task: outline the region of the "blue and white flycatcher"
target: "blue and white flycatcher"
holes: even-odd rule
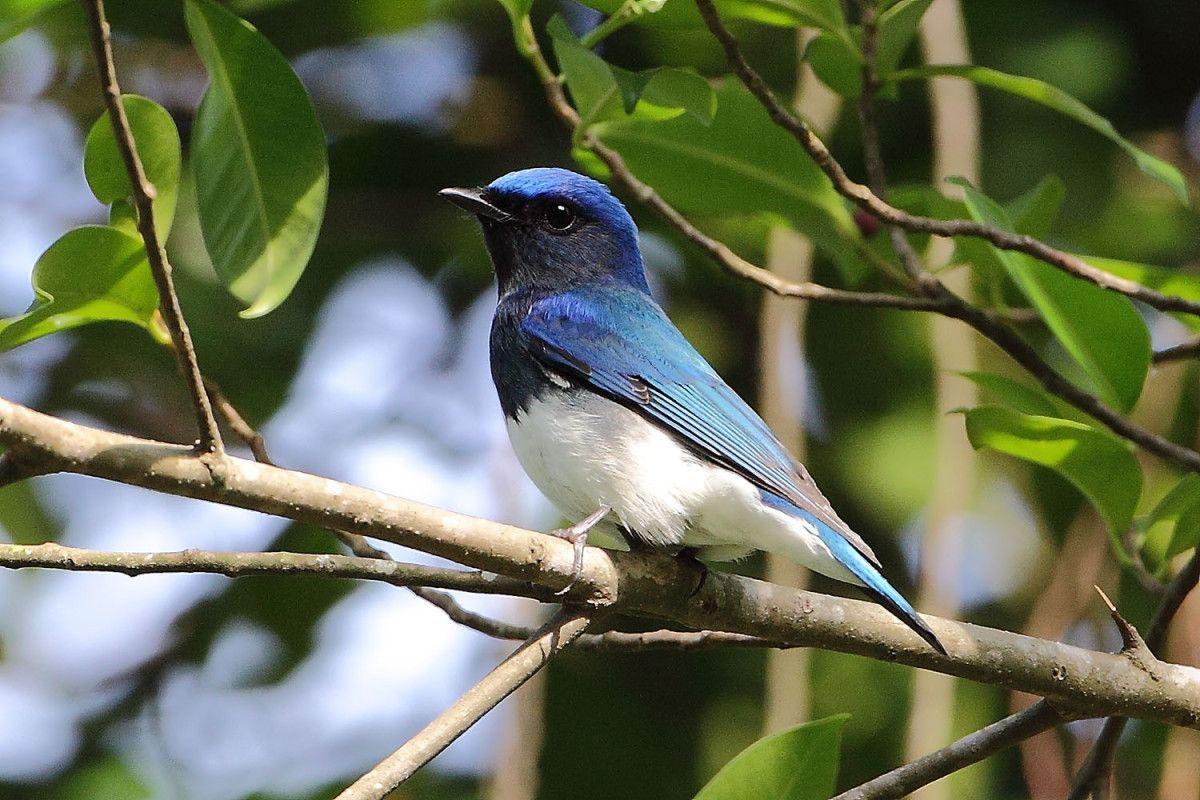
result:
[[[687,550],[708,561],[734,560],[756,550],[778,554],[825,575],[861,587],[938,651],[946,652],[932,631],[884,576],[872,549],[838,517],[805,468],[785,450],[758,415],[734,393],[677,329],[649,293],[634,220],[605,185],[566,169],[538,168],[509,173],[482,189],[445,188],[440,194],[479,218],[498,280],[499,296],[490,338],[491,369],[516,456],[534,483],[575,525],[559,533],[574,541],[578,574],[588,529],[614,529],[632,542],[676,552]]]

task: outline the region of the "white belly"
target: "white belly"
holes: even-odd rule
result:
[[[518,460],[536,485],[570,521],[582,519],[604,505],[613,508],[611,524],[623,527],[651,545],[664,548],[698,547],[703,557],[719,560],[735,559],[753,550],[776,552],[833,578],[858,583],[820,540],[810,524],[764,505],[755,486],[734,472],[698,459],[666,432],[625,407],[588,392],[551,390],[531,401],[528,408],[506,424]]]

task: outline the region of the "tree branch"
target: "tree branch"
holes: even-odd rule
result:
[[[546,665],[551,658],[566,648],[582,634],[589,620],[577,610],[564,609],[557,617],[545,626],[408,742],[337,796],[337,800],[381,800],[423,766],[435,757],[492,709]]]
[[[201,454],[223,455],[223,444],[203,382],[190,334],[176,294],[163,240],[157,231],[151,206],[157,192],[146,176],[122,102],[112,51],[109,25],[105,17],[103,0],[83,0],[89,19],[89,33],[103,95],[118,147],[125,164],[132,189],[132,203],[137,213],[137,228],[143,240],[149,265],[158,291],[161,314],[170,336],[178,366],[188,386],[199,433],[197,449]]]
[[[662,555],[600,551],[589,547],[581,575],[566,600],[664,620],[689,629],[726,631],[794,646],[816,646],[929,669],[1053,699],[1059,707],[1101,715],[1132,716],[1200,728],[1200,670],[1156,662],[1149,671],[1120,654],[1099,653],[978,626],[927,617],[928,621],[950,653],[941,657],[883,609],[871,603],[794,590],[715,571],[703,578],[691,564]],[[187,448],[131,437],[66,422],[0,399],[0,443],[19,450],[21,457],[47,471],[73,472],[276,515],[313,525],[338,528],[411,547],[479,569],[557,590],[573,578],[573,547],[556,537],[458,514],[327,479],[227,457],[222,471],[213,474]]]
[[[1179,344],[1156,351],[1152,354],[1152,360],[1154,364],[1160,364],[1195,358],[1200,355],[1200,337],[1195,337]]]
[[[350,556],[279,551],[259,552],[227,552],[196,550],[169,552],[119,552],[88,550],[51,543],[31,545],[0,543],[0,567],[11,569],[36,568],[91,572],[115,572],[131,576],[166,573],[212,573],[234,578],[270,574],[304,574],[346,579],[378,581],[405,587],[433,587],[487,594],[517,595],[549,601],[553,593],[524,582],[484,574],[478,571],[466,571]]]
[[[721,44],[732,70],[762,104],[776,124],[793,135],[826,175],[840,194],[886,223],[914,233],[926,233],[945,237],[966,236],[983,239],[1002,249],[1022,252],[1105,289],[1131,297],[1161,310],[1200,315],[1200,303],[1172,295],[1166,295],[1127,279],[1121,278],[1089,264],[1079,257],[1056,249],[1030,236],[1017,234],[969,220],[943,220],[913,215],[891,205],[870,188],[852,180],[824,144],[806,124],[780,101],[762,77],[749,65],[732,34],[720,19],[712,0],[694,0],[709,28]]]
[[[1200,550],[1196,550],[1181,572],[1170,583],[1151,620],[1149,628],[1140,648],[1137,642],[1131,642],[1125,623],[1111,603],[1105,599],[1122,633],[1126,649],[1135,653],[1141,649],[1147,651],[1143,657],[1156,657],[1165,645],[1170,623],[1187,597],[1200,581]],[[1117,744],[1127,720],[1121,717],[1111,717],[1106,720],[1101,732],[1076,776],[1069,800],[1082,800],[1090,796],[1101,797],[1110,779]]]
[[[1118,435],[1187,470],[1200,472],[1200,454],[1132,423],[1091,394],[1079,388],[1050,367],[1027,342],[1003,323],[1002,317],[967,303],[944,287],[934,276],[925,273],[919,290],[926,296],[912,297],[842,291],[816,284],[789,282],[741,258],[721,242],[707,236],[631,172],[619,153],[603,144],[592,133],[584,131],[578,143],[595,153],[609,168],[613,177],[640,201],[655,210],[674,228],[729,271],[754,282],[779,295],[804,299],[915,311],[935,312],[964,322],[1006,352],[1042,384],[1044,388],[1100,421]],[[530,22],[526,18],[520,30],[519,48],[539,77],[550,106],[565,126],[574,131],[580,118],[568,101],[561,84],[547,63],[536,40]]]
[[[652,187],[638,179],[627,166],[619,153],[601,142],[592,132],[584,131],[579,144],[597,155],[611,171],[614,178],[640,202],[652,208],[664,218],[668,224],[731,273],[750,280],[779,295],[817,301],[914,311],[942,312],[944,306],[936,300],[887,294],[840,290],[814,283],[788,281],[740,257],[725,244],[705,234],[659,195]],[[568,100],[559,79],[550,68],[538,44],[530,22],[526,17],[520,31],[519,48],[538,75],[550,107],[566,128],[574,132],[581,120]]]
[[[1066,721],[1048,701],[1041,700],[1023,711],[1000,720],[922,758],[912,762],[838,795],[832,800],[897,800],[929,784]]]

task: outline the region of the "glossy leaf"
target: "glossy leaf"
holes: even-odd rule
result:
[[[840,36],[847,36],[846,22],[839,0],[715,0],[715,5],[723,19],[740,19],[780,27],[806,26],[832,32]],[[658,11],[638,16],[634,24],[671,29],[704,27],[704,22],[692,0],[668,0]],[[616,13],[626,0],[580,0],[586,5],[608,14]],[[500,0],[507,3],[513,0]]]
[[[966,430],[972,445],[977,449],[988,449],[1025,460],[1055,470],[1079,489],[1099,511],[1116,539],[1128,529],[1141,491],[1141,470],[1130,446],[1110,434],[1083,423],[1047,416],[1030,415],[995,406],[984,406],[966,411]]]
[[[966,371],[958,374],[976,384],[991,399],[1002,403],[1010,409],[1026,414],[1040,416],[1061,416],[1061,409],[1054,399],[1043,391],[998,374],[975,371]]]
[[[0,0],[0,44],[20,33],[35,22],[40,15],[53,8],[65,4],[68,0]]]
[[[878,75],[883,79],[895,71],[901,59],[916,35],[921,20],[933,0],[901,0],[880,14],[877,23],[876,69]]]
[[[155,188],[156,194],[153,204],[153,214],[159,235],[165,240],[174,217],[181,167],[181,149],[180,138],[173,119],[163,107],[146,98],[135,95],[123,95],[122,101],[146,177]],[[92,127],[85,144],[84,171],[89,187],[100,202],[110,204],[127,200],[133,192],[124,161],[118,148],[109,114],[105,113]]]
[[[864,63],[859,43],[823,33],[811,40],[805,51],[805,58],[819,79],[835,92],[845,98],[857,98],[861,92],[861,76]]]
[[[284,301],[301,275],[313,251],[324,212],[328,183],[328,169],[324,136],[307,93],[283,56],[252,27],[211,0],[186,0],[186,25],[212,80],[197,112],[190,151],[196,184],[198,210],[205,243],[219,276],[234,296],[249,306],[241,315],[252,318],[269,312]]]
[[[1066,188],[1062,180],[1055,175],[1046,175],[1034,187],[1005,205],[1015,231],[1037,238],[1044,238],[1048,236],[1057,217],[1065,198]]]
[[[1038,311],[1050,329],[1087,376],[1096,391],[1105,401],[1126,411],[1131,409],[1140,395],[1150,363],[1149,334],[1142,319],[1128,298],[1101,289],[1022,253],[992,248],[994,254],[1012,280]],[[964,181],[954,181],[964,188],[966,202],[971,215],[976,221],[1011,231],[1013,227],[1007,211]]]
[[[695,795],[695,800],[757,800],[762,797],[777,800],[826,800],[834,793],[839,759],[841,730],[849,715],[839,715],[803,724],[759,740],[734,757]]]
[[[1149,562],[1154,565],[1164,566],[1172,557],[1196,547],[1200,542],[1200,475],[1192,473],[1183,477],[1143,520],[1144,531],[1143,550]]]
[[[987,67],[950,65],[931,65],[906,70],[892,74],[890,80],[909,80],[940,76],[961,78],[983,86],[1000,90],[1045,106],[1069,117],[1099,133],[1118,145],[1132,157],[1141,171],[1170,187],[1183,203],[1189,203],[1188,189],[1182,173],[1174,166],[1147,153],[1120,135],[1110,122],[1067,93],[1041,80],[1007,74]]]
[[[1162,293],[1200,302],[1200,274],[1128,261],[1087,255],[1080,255],[1086,262],[1098,268],[1156,290]],[[1200,317],[1184,313],[1172,314],[1192,330],[1200,331]]]
[[[600,139],[620,152],[634,173],[658,190],[668,201],[686,213],[723,217],[770,213],[781,215],[836,257],[851,256],[850,242],[859,236],[848,209],[820,170],[796,145],[789,135],[774,125],[761,107],[740,84],[728,80],[717,88],[716,114],[709,126],[686,114],[662,122],[635,118],[605,121],[593,127]]]
[[[117,229],[105,226],[85,226],[70,231],[53,244],[39,259],[33,271],[34,303],[25,314],[0,321],[0,350],[6,350],[55,332],[98,321],[122,321],[148,327],[158,304],[158,296],[141,240]]]
[[[824,33],[812,39],[806,52],[806,58],[819,78],[837,93],[847,98],[857,98],[861,92],[861,80],[864,63],[861,44],[861,32],[856,27],[850,37]],[[932,0],[901,0],[881,13],[877,22],[875,72],[884,83],[898,66],[901,59],[916,35],[920,20],[931,4]],[[879,91],[886,96],[891,95],[888,86],[884,84]]]
[[[572,99],[580,113],[583,128],[604,119],[621,119],[632,115],[648,119],[663,120],[687,113],[703,124],[709,124],[716,110],[716,95],[710,83],[693,70],[667,67],[634,72],[607,63],[598,55],[581,44],[570,31],[561,16],[555,15],[548,24],[547,29],[551,36],[556,58],[565,76]]]

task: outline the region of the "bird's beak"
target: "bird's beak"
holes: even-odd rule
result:
[[[484,218],[500,222],[510,220],[510,215],[484,198],[483,190],[478,188],[456,188],[452,187],[439,190],[438,195],[480,218]]]

